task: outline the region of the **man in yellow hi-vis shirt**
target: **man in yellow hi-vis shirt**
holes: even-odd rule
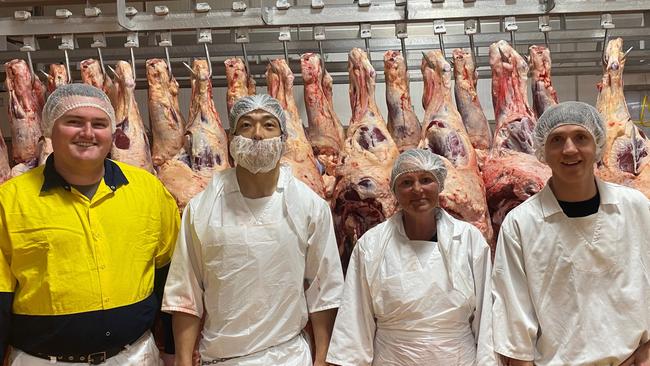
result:
[[[107,159],[115,129],[114,111],[107,96],[100,90],[84,84],[69,84],[57,88],[48,99],[43,112],[44,135],[52,138],[53,152],[45,164],[7,182],[0,187],[0,361],[6,346],[10,346],[9,365],[48,365],[52,363],[133,366],[159,365],[161,361],[150,330],[159,307],[159,301],[154,293],[154,276],[163,276],[170,260],[179,226],[178,209],[172,197],[154,176],[144,170]]]

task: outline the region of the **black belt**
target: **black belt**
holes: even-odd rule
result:
[[[28,354],[42,359],[50,360],[53,358],[55,358],[57,362],[74,363],[86,363],[92,365],[96,365],[104,363],[108,359],[118,354],[126,348],[124,347],[116,347],[104,351],[96,352],[84,355],[47,355],[47,354],[24,351]]]

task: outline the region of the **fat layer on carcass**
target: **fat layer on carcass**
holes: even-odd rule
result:
[[[424,122],[425,129],[420,147],[427,149],[443,157],[448,170],[445,187],[440,196],[440,205],[453,216],[473,224],[480,230],[488,242],[492,242],[493,233],[486,201],[485,190],[478,166],[476,154],[462,122],[461,116],[451,98],[451,67],[440,50],[428,52],[423,58],[421,66],[424,82],[423,105],[425,109]]]
[[[93,86],[105,92],[109,98],[114,108],[117,108],[117,86],[109,76],[102,71],[100,62],[94,59],[88,59],[81,61],[80,65],[82,82]]]
[[[388,111],[388,129],[400,152],[417,147],[421,139],[422,129],[420,122],[415,114],[411,100],[409,86],[409,77],[405,60],[399,51],[388,50],[384,55],[384,72],[386,87],[386,99]]]
[[[8,106],[9,122],[12,138],[12,159],[16,165],[12,169],[12,176],[18,175],[38,165],[40,152],[39,143],[42,133],[41,115],[45,99],[45,88],[38,78],[32,76],[28,65],[24,60],[14,59],[4,64],[7,76],[5,83],[9,98]]]
[[[246,66],[243,60],[239,58],[229,58],[224,61],[227,84],[227,109],[229,114],[234,104],[239,98],[249,95],[254,95],[256,92],[256,85],[254,79],[249,74],[246,68]]]
[[[358,239],[368,230],[392,215],[396,209],[396,203],[389,184],[392,166],[399,153],[398,149],[389,132],[376,104],[375,97],[375,82],[376,74],[365,52],[357,47],[349,52],[348,67],[350,81],[349,92],[352,115],[342,153],[341,163],[336,172],[337,182],[333,196],[333,211],[339,249],[344,270],[347,266],[352,250]]]
[[[495,114],[496,124],[493,142],[493,146],[497,148],[505,148],[526,153],[534,153],[532,137],[532,132],[536,123],[534,113],[528,104],[526,86],[528,74],[528,63],[506,41],[502,40],[491,45],[489,51],[490,63],[492,70],[492,100]]]
[[[625,64],[625,53],[623,49],[623,42],[621,38],[609,40],[604,57],[604,71],[602,80],[598,85],[599,93],[597,101],[597,107],[606,123],[607,138],[602,161],[597,170],[597,174],[604,180],[636,188],[650,198],[650,173],[649,162],[650,142],[642,131],[632,121],[627,106],[623,90],[623,72]]]
[[[151,59],[146,61],[146,72],[148,83],[148,98],[150,125],[151,125],[153,137],[152,156],[152,161],[155,167],[158,167],[168,160],[174,157],[184,145],[185,121],[180,110],[178,99],[179,86],[175,78],[169,74],[168,68],[166,62],[160,59]]]
[[[323,180],[325,189],[325,197],[330,199],[334,189],[336,168],[339,164],[340,154],[345,137],[343,128],[339,119],[335,112],[331,99],[331,87],[332,79],[324,68],[320,55],[313,53],[306,53],[301,56],[301,68],[304,85],[304,100],[308,121],[307,134],[316,158],[324,168]]]
[[[546,109],[558,103],[557,93],[552,84],[551,77],[551,62],[550,51],[547,47],[534,45],[529,47],[529,63],[532,81],[533,105],[537,117],[541,116]]]
[[[190,105],[190,112],[184,140],[185,144],[179,150],[174,157],[164,162],[158,169],[158,177],[176,200],[181,212],[190,200],[193,197],[205,188],[216,172],[230,167],[228,159],[228,138],[215,107],[213,100],[211,77],[206,60],[194,60],[192,67],[192,95]]]
[[[476,86],[477,86],[478,75],[471,53],[461,49],[454,49],[453,54],[454,72],[455,80],[454,89],[456,104],[461,115],[463,123],[473,147],[477,150],[477,155],[484,157],[492,144],[492,134],[487,120],[478,97]]]
[[[493,146],[483,167],[482,173],[486,191],[486,195],[493,225],[494,232],[498,233],[503,219],[509,211],[542,189],[550,175],[550,169],[536,159],[533,154],[532,135],[536,121],[527,103],[526,84],[528,65],[504,40],[490,45],[490,61],[492,69],[492,93],[494,109],[497,114],[497,123]]]
[[[149,142],[135,97],[135,81],[133,75],[131,66],[128,62],[118,61],[115,68],[116,71],[115,80],[117,84],[117,94],[115,110],[116,121],[117,123],[113,144],[111,151],[111,158],[134,166],[142,168],[148,171],[153,172]]]
[[[288,134],[285,145],[285,151],[281,161],[291,167],[293,175],[305,183],[315,192],[322,197],[325,197],[325,193],[323,180],[317,167],[317,163],[311,146],[306,136],[302,122],[298,111],[293,93],[293,88],[294,76],[287,63],[284,59],[277,59],[270,61],[267,70],[267,82],[269,95],[277,99],[285,110],[287,121],[287,132]]]

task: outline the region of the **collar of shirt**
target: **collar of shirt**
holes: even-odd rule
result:
[[[47,158],[43,172],[44,178],[43,184],[41,188],[41,192],[45,192],[52,188],[61,187],[70,192],[71,186],[56,170],[54,166],[54,154],[52,153]],[[117,164],[109,159],[104,159],[104,182],[113,192],[123,185],[128,184],[128,181],[124,174]]]
[[[547,218],[553,215],[563,212],[563,211],[551,189],[547,181],[547,183],[540,193],[540,202],[544,218]],[[600,195],[600,206],[607,205],[618,205],[619,201],[612,193],[608,183],[604,182],[598,178],[596,178],[596,183],[599,195]]]
[[[223,182],[223,193],[227,194],[235,192],[240,192],[240,188],[237,180],[236,173],[234,168],[226,171]],[[279,176],[276,188],[276,191],[280,191],[284,190],[288,181],[287,177],[291,174],[290,168],[289,168],[281,164]]]

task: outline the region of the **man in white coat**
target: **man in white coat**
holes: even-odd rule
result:
[[[637,190],[602,181],[594,176],[594,165],[601,159],[606,141],[604,121],[595,108],[581,102],[564,102],[549,109],[540,117],[534,135],[537,157],[551,168],[552,176],[542,190],[510,212],[502,224],[497,245],[493,275],[493,330],[495,351],[504,356],[509,365],[550,366],[560,365],[581,366],[629,365],[650,366],[650,278],[648,271],[650,260],[650,238],[647,234],[647,226],[650,222],[650,205],[648,199]]]
[[[199,351],[202,364],[250,366],[311,366],[312,359],[309,347],[301,332],[309,319],[312,324],[316,349],[314,365],[324,365],[332,328],[343,287],[343,279],[330,210],[327,203],[291,174],[290,168],[280,164],[287,133],[285,115],[278,101],[266,95],[255,95],[238,99],[230,114],[232,140],[230,144],[230,152],[237,166],[216,174],[206,189],[190,201],[183,214],[181,229],[167,280],[162,309],[172,314],[177,366],[190,366],[197,336],[200,331]]]

